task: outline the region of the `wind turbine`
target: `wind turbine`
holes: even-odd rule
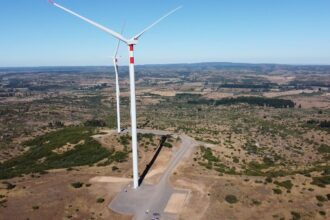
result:
[[[114,53],[113,59],[113,63],[115,71],[116,90],[116,96],[117,120],[117,132],[119,133],[121,132],[121,128],[120,111],[120,92],[119,83],[118,66],[118,52],[120,44],[120,40],[118,40],[117,46]],[[124,23],[121,33],[122,35],[125,25],[125,24]]]
[[[120,117],[120,90],[119,85],[118,68],[118,56],[117,58],[118,51],[120,44],[120,40],[118,40],[118,42],[113,58],[113,63],[115,71],[116,90],[116,101],[117,107],[116,105],[117,111],[117,132],[119,133],[121,132]]]
[[[64,7],[56,3],[52,0],[48,0],[51,4],[65,11],[66,12],[79,18],[106,32],[121,41],[125,43],[129,48],[129,65],[130,87],[130,97],[131,119],[131,123],[132,145],[133,169],[133,189],[137,189],[139,185],[138,182],[139,177],[138,170],[137,133],[136,112],[136,104],[135,85],[135,81],[134,58],[134,47],[138,42],[139,39],[144,33],[157,24],[162,20],[181,8],[181,6],[174,9],[163,16],[147,27],[139,33],[131,38],[126,38],[120,34],[87,18],[80,15],[75,12]]]

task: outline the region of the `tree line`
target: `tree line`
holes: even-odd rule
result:
[[[292,100],[273,98],[257,97],[249,96],[251,97],[246,97],[240,96],[242,97],[229,98],[225,98],[218,100],[210,99],[206,99],[188,100],[189,105],[190,104],[199,104],[216,105],[214,106],[223,105],[228,105],[241,104],[243,103],[252,105],[263,106],[278,108],[292,108],[296,105],[295,104]]]

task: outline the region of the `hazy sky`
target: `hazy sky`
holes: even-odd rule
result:
[[[300,64],[330,64],[330,0],[133,0],[57,0],[57,2],[116,31],[120,31],[122,25],[126,20],[125,36],[130,37],[138,32],[168,11],[180,5],[185,7],[162,22],[143,36],[136,48],[136,64],[160,63],[207,62],[211,61],[228,62],[277,63]],[[46,66],[69,65],[111,65],[111,59],[116,42],[113,37],[78,19],[52,6],[45,0],[0,0],[0,66]],[[120,53],[123,57],[121,63],[127,65],[127,46],[122,45]]]

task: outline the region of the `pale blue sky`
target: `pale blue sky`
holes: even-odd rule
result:
[[[126,20],[126,29],[124,35],[129,37],[138,32],[168,11],[180,5],[184,7],[145,34],[136,47],[136,64],[203,62],[217,61],[225,62],[272,63],[303,64],[330,64],[330,0],[324,0],[150,0],[119,0],[58,0],[56,2],[119,32],[122,24]],[[31,66],[86,65],[111,65],[111,58],[116,42],[113,37],[78,19],[52,6],[45,0],[0,0],[0,66]],[[120,53],[123,57],[121,63],[127,65],[127,49],[123,44]]]

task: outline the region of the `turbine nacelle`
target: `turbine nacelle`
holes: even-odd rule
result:
[[[133,38],[131,39],[126,42],[124,42],[128,45],[136,45],[138,43],[138,39]]]

